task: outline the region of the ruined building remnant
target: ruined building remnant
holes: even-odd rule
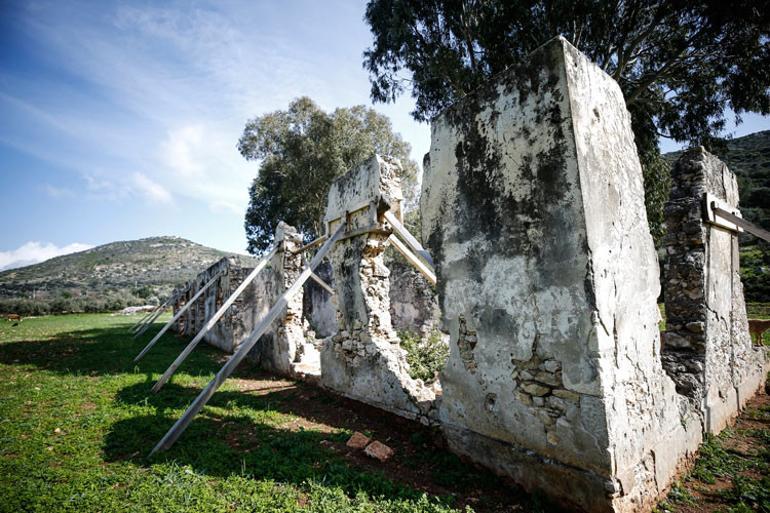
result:
[[[302,269],[302,255],[296,252],[302,245],[302,238],[295,228],[281,222],[276,229],[274,244],[275,251],[271,253],[263,271],[255,276],[224,314],[222,320],[213,325],[204,336],[205,341],[229,353],[233,353],[275,302],[298,276]],[[266,332],[248,357],[264,368],[282,375],[301,378],[310,375],[317,375],[319,371],[319,351],[305,336],[302,311],[302,294],[289,299],[285,310]],[[183,299],[175,305],[175,311],[183,306],[185,298],[193,297],[201,286],[215,276],[220,275],[215,283],[178,320],[177,332],[187,335],[196,335],[243,281],[252,274],[253,266],[247,268],[248,260],[237,257],[226,257],[199,274]]]
[[[337,300],[337,318],[338,332],[327,341],[321,356],[321,385],[343,395],[426,423],[435,398],[435,391],[409,376],[405,353],[401,348],[390,318],[389,270],[384,264],[383,256],[391,232],[386,225],[384,214],[389,211],[399,217],[401,213],[400,165],[396,159],[375,156],[335,181],[329,193],[325,221],[328,234],[343,222],[347,222],[346,236],[333,247],[330,254]]]
[[[221,259],[200,273],[186,289],[185,294],[178,298],[173,306],[175,313],[188,303],[208,281],[218,275],[218,279],[190,306],[177,321],[174,330],[183,335],[192,336],[196,335],[236,288],[252,270],[253,265],[249,258],[230,256]],[[227,352],[233,352],[241,338],[245,336],[253,323],[254,303],[259,301],[257,290],[247,291],[227,312],[225,322],[220,322],[206,334],[204,341]]]
[[[667,236],[665,242],[667,257],[665,288],[667,331],[664,336],[663,358],[665,367],[676,383],[678,391],[701,406],[705,431],[718,433],[756,391],[765,379],[764,349],[753,346],[749,335],[743,291],[739,273],[738,228],[722,221],[711,212],[711,201],[738,215],[738,188],[735,176],[721,160],[699,147],[686,151],[672,168],[672,191],[666,209]]]
[[[320,371],[320,354],[314,340],[307,336],[303,318],[303,294],[298,294],[288,299],[286,308],[250,353],[249,358],[259,363],[261,367],[281,375],[300,378],[319,375]],[[302,247],[302,237],[294,228],[282,222],[278,226],[274,238],[274,244],[278,247],[278,251],[268,265],[268,272],[260,281],[264,306],[257,319],[261,318],[285,291],[296,281],[303,269],[303,255],[297,251]]]
[[[451,450],[532,490],[539,489],[572,509],[589,512],[648,513],[708,433],[717,433],[765,382],[765,351],[751,346],[738,270],[738,197],[735,177],[719,160],[698,148],[685,153],[674,168],[674,186],[667,210],[666,335],[661,345],[657,300],[660,290],[658,261],[646,216],[642,175],[629,116],[619,85],[561,37],[532,52],[527,64],[510,69],[442,113],[433,123],[430,154],[426,155],[421,203],[422,233],[430,255],[402,225],[399,161],[375,155],[331,184],[324,221],[325,234],[306,246],[297,231],[282,223],[276,232],[274,249],[254,268],[265,267],[215,329],[206,334],[210,342],[234,354],[152,452],[170,447],[247,353],[251,360],[276,373],[309,380],[342,395],[442,429]],[[382,255],[388,246],[396,248],[427,283],[436,284],[441,315],[440,328],[449,333],[450,356],[438,380],[428,384],[412,378],[390,314],[410,318],[423,334],[437,327],[430,314],[433,294],[401,294],[420,305],[393,305],[391,283],[415,283],[414,279],[394,281]],[[179,321],[180,332],[197,332],[250,271],[225,258],[200,275],[181,301],[201,298]],[[303,253],[321,246],[308,263]]]
[[[656,301],[660,291],[658,264],[645,213],[642,174],[629,118],[619,85],[561,37],[534,51],[527,65],[512,69],[448,109],[433,123],[431,149],[426,158],[421,205],[424,237],[436,262],[441,309],[451,336],[451,356],[441,379],[443,393],[437,414],[452,449],[532,489],[537,488],[580,510],[630,512],[649,511],[673,479],[679,466],[696,450],[703,436],[700,412],[678,390],[662,365]]]

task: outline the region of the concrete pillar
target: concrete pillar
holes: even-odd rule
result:
[[[321,356],[321,385],[343,395],[410,418],[415,418],[428,423],[436,391],[409,377],[405,354],[399,345],[399,340],[391,324],[389,271],[382,261],[389,233],[383,225],[383,214],[388,209],[398,215],[402,198],[399,180],[400,165],[396,159],[374,156],[333,183],[329,194],[325,221],[331,234],[344,220],[348,222],[348,236],[335,245],[328,256],[332,264],[337,302],[338,333],[326,340]]]
[[[567,505],[589,511],[649,511],[666,489],[680,463],[700,442],[700,423],[662,368],[656,299],[660,290],[658,264],[645,213],[642,175],[628,113],[618,84],[562,38],[555,38],[532,53],[527,64],[509,70],[442,113],[433,123],[431,149],[426,157],[421,204],[424,237],[437,264],[438,287],[444,325],[451,335],[449,362],[441,378],[443,392],[438,415],[452,449],[511,478],[530,489],[540,488]]]
[[[717,158],[700,147],[687,150],[672,168],[672,191],[666,207],[667,235],[665,241],[667,256],[665,288],[667,331],[664,337],[663,363],[677,384],[677,389],[691,399],[703,415],[704,429],[712,433],[718,433],[761,386],[765,378],[765,357],[763,349],[753,347],[749,334],[742,286],[739,274],[738,232],[707,222],[705,194],[723,202],[723,208],[737,210],[739,199],[737,182],[734,174]]]

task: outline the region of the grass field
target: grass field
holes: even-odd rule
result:
[[[0,512],[294,512],[433,512],[468,511],[521,512],[554,511],[540,496],[528,496],[490,474],[463,463],[439,445],[435,433],[404,420],[325,393],[316,388],[255,373],[246,365],[222,388],[171,450],[148,461],[146,455],[220,366],[224,355],[204,345],[196,350],[173,379],[158,395],[150,393],[150,386],[181,349],[181,341],[167,334],[138,366],[131,361],[151,335],[132,341],[128,329],[139,317],[91,314],[30,318],[17,325],[0,319]],[[759,405],[748,413],[758,419],[746,433],[737,428],[708,442],[698,471],[678,485],[661,510],[694,511],[710,500],[726,511],[768,511],[767,481],[770,408]],[[383,465],[345,447],[345,442],[355,429],[393,446],[397,455]],[[715,498],[697,491],[700,482],[707,488],[709,475],[718,483],[728,482]],[[740,439],[742,457],[730,448]]]
[[[410,425],[390,433],[389,426],[399,427],[399,419],[370,417],[347,402],[306,386],[248,373],[248,365],[217,394],[171,450],[147,461],[146,455],[221,365],[222,354],[204,345],[196,350],[169,384],[156,396],[149,391],[152,384],[181,349],[180,340],[168,335],[136,366],[131,361],[150,336],[132,342],[128,329],[138,317],[90,314],[31,318],[14,327],[11,322],[0,320],[0,475],[0,512],[187,512],[282,511],[339,512],[461,512],[468,503],[478,511],[546,511],[539,498],[500,492],[506,488],[495,477],[468,467],[446,451],[432,446],[430,432],[413,431]],[[365,431],[397,449],[392,462],[382,464],[346,450],[345,443],[355,429]]]

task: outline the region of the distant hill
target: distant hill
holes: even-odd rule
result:
[[[228,253],[201,245],[179,237],[163,236],[130,241],[113,242],[84,251],[61,256],[33,265],[0,272],[0,311],[22,311],[18,313],[40,313],[64,311],[94,311],[119,309],[130,304],[142,304],[166,297],[176,285],[183,284]]]
[[[740,195],[740,207],[743,217],[750,221],[770,230],[770,129],[727,141],[725,150],[715,152],[737,176]],[[762,242],[751,236],[745,234],[741,239],[741,273],[747,300],[769,302],[770,298],[770,244]],[[682,152],[673,152],[665,155],[666,159],[673,163]]]

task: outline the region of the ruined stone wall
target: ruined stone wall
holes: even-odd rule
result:
[[[387,260],[386,264],[390,271],[389,282],[390,290],[394,291],[390,299],[390,311],[393,328],[398,332],[408,332],[420,335],[427,335],[440,328],[440,319],[441,315],[436,290],[419,271],[402,259],[395,257]]]
[[[185,295],[176,304],[174,309],[175,313],[183,306],[212,278],[219,272],[220,276],[179,319],[175,328],[178,333],[191,337],[195,336],[205,325],[223,303],[252,270],[248,265],[253,265],[250,259],[232,256],[220,260],[197,275]],[[228,353],[232,353],[253,322],[252,317],[267,306],[264,302],[265,294],[258,289],[265,289],[265,283],[257,281],[250,286],[221,319],[207,334],[203,339],[208,343]]]
[[[336,297],[330,294],[313,280],[309,280],[303,288],[303,314],[314,334],[320,338],[325,338],[334,334],[338,331],[336,311],[337,313]],[[316,269],[316,274],[328,284],[334,286],[334,280],[332,266],[328,261],[323,261]]]
[[[389,270],[389,288],[396,293],[390,295],[390,313],[392,325],[396,332],[408,332],[420,335],[426,335],[439,328],[441,315],[436,290],[416,269],[395,255],[385,253],[385,264]],[[321,287],[312,280],[307,282],[304,288],[304,315],[310,326],[318,337],[323,338],[333,335],[338,332],[336,297],[330,295]],[[324,262],[315,272],[330,285],[334,286],[334,279],[331,264]]]
[[[529,489],[540,488],[564,502],[589,511],[648,511],[672,479],[678,464],[700,442],[700,424],[663,370],[659,354],[658,265],[645,214],[642,174],[622,93],[616,83],[560,37],[533,52],[527,65],[511,70],[445,112],[433,123],[431,149],[426,161],[421,204],[424,234],[437,265],[440,305],[451,337],[449,362],[441,378],[443,392],[438,415],[453,450],[514,479]]]
[[[753,347],[749,336],[743,292],[739,274],[738,235],[730,230],[705,222],[705,197],[707,193],[726,203],[728,207],[737,208],[739,201],[736,177],[719,159],[700,148],[693,148],[683,154],[672,169],[672,190],[666,208],[667,237],[664,242],[667,254],[665,289],[667,329],[664,339],[663,359],[666,369],[676,382],[678,390],[692,400],[702,413],[705,430],[718,433],[764,382],[764,350]]]
[[[322,343],[306,335],[306,329],[303,323],[303,294],[300,293],[289,299],[286,309],[249,353],[248,357],[263,368],[284,376],[300,378],[315,377],[320,373],[320,353],[317,346]],[[293,284],[304,269],[302,255],[295,252],[302,246],[302,237],[293,227],[281,222],[276,230],[275,239],[279,245],[279,249],[265,270],[266,274],[263,283],[267,284],[262,292],[267,306],[256,313],[250,331],[269,310],[286,290]]]
[[[407,417],[429,422],[436,391],[427,387],[421,381],[410,378],[404,353],[390,319],[390,296],[389,271],[383,259],[389,233],[383,229],[382,214],[389,209],[397,215],[402,198],[399,181],[400,164],[394,159],[376,156],[332,183],[325,219],[328,225],[327,231],[332,234],[346,219],[348,235],[331,249],[329,256],[333,269],[338,312],[337,317],[338,333],[327,340],[321,352],[321,385],[343,395]]]
[[[302,255],[294,253],[302,244],[302,238],[294,228],[280,222],[274,236],[279,249],[271,259],[228,309],[222,317],[204,337],[206,342],[228,353],[234,352],[242,341],[246,339],[283,293],[298,278],[303,266]],[[306,328],[303,324],[303,294],[298,294],[289,300],[284,313],[272,324],[249,354],[248,358],[262,367],[282,375],[293,377],[305,377],[319,374],[320,354],[315,345],[320,343],[305,336]],[[222,273],[219,278],[180,319],[176,330],[187,336],[195,336],[253,270],[251,259],[229,257],[221,260],[198,275],[186,295],[175,305],[175,312],[217,273]],[[243,266],[244,261],[252,266]]]

